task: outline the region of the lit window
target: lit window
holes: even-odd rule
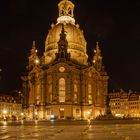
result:
[[[74,92],[78,92],[77,84],[74,84]]]
[[[74,94],[74,102],[77,102],[77,94]]]
[[[91,100],[92,99],[92,95],[88,95],[88,99]]]
[[[88,93],[92,93],[92,89],[91,84],[88,84]]]
[[[80,109],[76,109],[76,114],[79,114],[80,113]]]
[[[60,78],[59,81],[59,102],[65,102],[65,79],[64,78]]]
[[[52,100],[52,82],[53,81],[49,80],[48,85],[48,91],[50,99],[51,102]]]
[[[64,108],[60,108],[60,111],[64,111]]]
[[[92,104],[92,95],[88,95],[88,103],[91,104]]]
[[[88,103],[91,104],[92,104],[92,97],[91,92],[92,94],[92,88],[91,84],[88,84],[88,95],[89,93],[88,98]]]
[[[74,92],[78,92],[78,81],[76,80],[74,80]]]

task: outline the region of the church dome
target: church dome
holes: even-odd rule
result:
[[[75,21],[75,20],[73,17],[73,7],[74,7],[72,2],[68,0],[63,0],[58,4],[59,10],[59,19],[58,17],[57,22],[54,26],[54,24],[51,25],[51,29],[50,29],[46,39],[45,46],[45,54],[44,52],[45,59],[45,63],[47,64],[53,61],[55,58],[56,57],[55,54],[56,53],[58,52],[58,42],[60,38],[60,34],[62,29],[62,24],[64,25],[64,29],[66,33],[66,38],[68,42],[68,53],[70,53],[70,59],[79,63],[80,64],[87,64],[87,56],[88,58],[86,51],[86,41],[83,34],[83,33],[82,29],[81,31],[78,24],[76,26]],[[64,9],[63,5],[66,7],[70,7],[68,13],[67,8],[65,8],[66,11],[62,12],[61,8]],[[64,14],[61,14],[62,13]]]

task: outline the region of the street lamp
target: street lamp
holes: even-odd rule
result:
[[[36,110],[35,115],[38,115],[38,112]]]
[[[89,111],[86,113],[89,115],[92,113]]]
[[[24,114],[22,111],[21,116],[21,120],[23,120],[24,116],[23,118]]]
[[[38,118],[38,112],[36,110],[34,114],[35,114],[35,120],[39,119]]]
[[[7,114],[7,110],[3,110],[3,114]]]
[[[25,115],[23,114],[25,113],[21,113],[21,116]]]
[[[7,110],[3,110],[4,118],[4,120],[6,120],[6,116],[5,115],[7,114]]]
[[[35,59],[35,63],[37,66],[40,62],[39,59]]]

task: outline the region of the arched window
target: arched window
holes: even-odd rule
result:
[[[91,94],[92,93],[92,89],[91,84],[88,84],[88,93]]]
[[[48,89],[47,87],[49,98],[50,103],[52,100],[52,78],[50,76],[48,79]]]
[[[76,79],[74,82],[74,92],[78,92],[78,83]]]
[[[88,103],[91,104],[92,104],[92,88],[91,84],[88,84]]]
[[[40,100],[40,86],[39,83],[36,87],[36,100],[35,104],[39,104]]]
[[[60,78],[59,81],[59,102],[65,102],[65,79],[64,78]]]
[[[68,13],[67,13],[70,17],[72,14],[72,10],[70,6],[68,9]]]
[[[78,92],[77,84],[74,84],[74,92]]]

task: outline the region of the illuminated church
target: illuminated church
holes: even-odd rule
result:
[[[86,48],[87,44],[83,32],[80,28],[78,24],[75,23],[74,14],[74,4],[69,0],[61,0],[58,5],[59,12],[59,16],[56,24],[52,24],[45,41],[45,49],[43,54],[41,58],[38,57],[38,54],[36,49],[35,42],[33,42],[32,48],[28,59],[27,74],[22,76],[23,86],[24,99],[24,103],[27,107],[25,111],[26,115],[31,119],[37,118],[40,119],[50,119],[51,116],[55,116],[59,119],[93,119],[100,115],[106,114],[106,102],[108,90],[108,76],[104,68],[102,61],[101,51],[98,43],[96,44],[96,48],[94,51],[94,56],[91,63],[88,62],[88,57]]]

